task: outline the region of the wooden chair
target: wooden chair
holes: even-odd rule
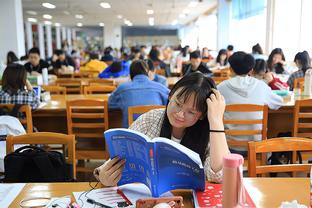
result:
[[[242,119],[240,120],[236,119],[232,119],[230,120],[224,119],[224,124],[235,125],[245,125],[243,126],[261,124],[262,128],[259,130],[254,130],[232,129],[225,129],[225,134],[228,136],[252,136],[261,135],[261,140],[266,140],[267,138],[267,132],[268,110],[268,106],[264,105],[244,104],[230,104],[232,105],[227,105],[225,109],[225,112],[238,113],[249,113],[262,112],[262,119],[254,119],[256,120],[248,119]],[[228,139],[227,140],[228,146],[231,147],[245,147],[248,151],[248,141],[239,141]],[[266,162],[266,155],[263,154],[261,158],[261,162],[264,163]]]
[[[76,136],[76,160],[99,159],[103,160],[108,159],[109,155],[105,143],[103,132],[108,129],[108,105],[107,101],[102,100],[85,99],[81,100],[77,100],[67,101],[66,110],[67,108],[67,121],[68,133]],[[77,171],[81,171],[88,172],[93,171],[93,169],[84,167],[77,167]]]
[[[115,80],[111,79],[92,79],[94,80],[89,80],[89,85],[108,85],[115,86],[116,84],[115,85]]]
[[[66,95],[66,88],[64,87],[59,86],[55,85],[54,86],[52,85],[43,85],[42,88],[46,91],[50,92],[52,94],[61,94]]]
[[[94,94],[98,93],[99,94],[112,93],[116,88],[115,86],[103,85],[92,85],[90,86],[85,86],[84,89],[84,94]]]
[[[307,137],[312,138],[312,99],[308,99],[306,100],[296,100],[294,109],[293,118],[294,116],[293,124],[294,122],[293,132],[292,132],[294,137]]]
[[[135,120],[136,120],[134,116],[136,115],[140,115],[145,113],[149,111],[155,109],[164,108],[167,106],[157,105],[147,105],[145,106],[134,106],[128,107],[128,125],[130,126],[134,121]]]
[[[23,125],[26,125],[26,132],[28,133],[32,133],[33,131],[33,127],[32,114],[31,107],[28,105],[22,105],[19,110],[19,112],[23,114],[26,117],[20,118],[18,118]],[[15,105],[16,104],[0,104],[0,108],[8,108],[9,111],[13,111],[12,110]]]
[[[221,83],[223,81],[229,79],[229,77],[225,77],[219,76],[221,77],[212,77],[212,78],[216,84],[217,85]]]
[[[70,164],[72,164],[73,178],[76,179],[76,170],[75,149],[75,136],[73,135],[67,135],[58,133],[46,132],[38,132],[34,133],[31,133],[23,135],[15,136],[8,136],[6,140],[6,153],[8,154],[12,152],[14,152],[14,145],[17,144],[28,144],[33,145],[38,144],[42,144],[46,145],[51,144],[57,144],[66,145],[67,149],[67,153],[66,162]]]
[[[279,152],[286,151],[312,151],[312,141],[311,139],[296,137],[285,137],[283,138],[272,138],[267,140],[255,142],[249,142],[248,147],[249,154],[248,157],[248,172],[250,177],[255,177],[259,174],[263,174],[271,172],[271,173],[286,172],[310,172],[311,166],[312,164],[294,164],[272,165],[268,165],[262,164],[259,166],[256,165],[256,157],[257,153]],[[293,153],[293,161],[297,161],[295,159]]]
[[[81,94],[83,93],[81,80],[67,79],[64,79],[60,80],[56,80],[56,84],[59,86],[65,87],[66,89],[66,93],[69,94]]]
[[[304,90],[304,77],[300,77],[302,78],[298,78],[294,79],[294,82],[293,87],[295,88],[299,87],[302,93]]]

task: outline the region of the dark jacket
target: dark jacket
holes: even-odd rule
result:
[[[208,75],[212,74],[212,73],[206,65],[202,63],[200,63],[199,68],[198,66],[197,70],[192,70],[192,65],[190,64],[185,65],[182,69],[182,72],[183,76],[184,76],[192,72],[198,71],[206,75]]]

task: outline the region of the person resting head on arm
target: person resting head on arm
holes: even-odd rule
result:
[[[173,140],[198,153],[204,165],[207,180],[221,182],[222,178],[222,162],[223,158],[229,151],[224,133],[223,116],[225,105],[224,98],[216,88],[214,81],[199,72],[195,72],[185,76],[174,85],[169,95],[169,101],[165,109],[160,109],[152,110],[140,116],[129,128],[140,132],[151,138],[159,137],[164,137]],[[125,160],[121,160],[116,157],[107,161],[101,166],[95,169],[94,174],[97,179],[105,186],[116,186],[121,177],[122,171],[125,164]]]

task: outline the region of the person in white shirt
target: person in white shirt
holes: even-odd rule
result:
[[[217,87],[221,94],[224,96],[226,104],[250,104],[267,105],[271,109],[278,109],[282,104],[282,98],[275,94],[268,85],[264,82],[253,77],[249,76],[255,64],[255,61],[252,55],[240,51],[234,53],[229,59],[230,66],[236,76],[219,84]],[[226,112],[224,115],[224,119],[262,119],[262,116],[260,112],[248,113],[230,113]],[[231,139],[243,141],[252,141],[261,139],[261,135],[257,136],[227,136],[227,139]],[[250,125],[246,126],[232,125],[225,125],[225,129],[248,129],[253,130],[261,128],[261,125]],[[246,149],[242,147],[238,147],[230,151],[240,153],[245,156],[246,152],[245,153]]]

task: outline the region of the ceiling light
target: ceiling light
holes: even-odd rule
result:
[[[130,22],[126,25],[131,26],[132,26],[134,25]]]
[[[30,22],[32,22],[36,23],[37,21],[37,19],[35,18],[28,18],[27,20]]]
[[[79,19],[83,19],[83,15],[77,14],[76,13],[75,18]]]
[[[123,16],[121,15],[117,15],[118,20],[119,19],[122,19]]]
[[[185,18],[186,16],[187,15],[183,13],[179,15],[179,18]]]
[[[149,20],[149,24],[150,26],[154,26],[154,17],[150,17]]]
[[[105,24],[101,22],[100,24],[99,22],[99,26],[104,27]]]
[[[51,25],[53,23],[50,21],[44,21],[44,24],[47,25]]]
[[[37,12],[33,11],[26,11],[27,14],[32,15],[37,15]]]
[[[150,10],[148,10],[145,12],[149,15],[154,14],[154,11],[149,9]]]
[[[177,25],[178,21],[176,20],[175,20],[170,24],[174,26]]]
[[[67,15],[70,15],[70,12],[66,11],[62,12]]]
[[[78,28],[79,27],[82,27],[84,25],[81,23],[77,23]]]
[[[197,6],[198,2],[199,1],[191,1],[188,5],[188,7],[193,7],[193,8]]]
[[[56,6],[50,3],[42,3],[42,6],[47,8],[52,9],[56,8]]]
[[[43,17],[43,18],[48,19],[52,19],[52,16],[48,14],[44,14]]]
[[[53,24],[57,27],[62,26],[60,25],[62,24],[58,23]]]
[[[183,12],[185,14],[189,14],[191,11],[188,9],[184,9]]]
[[[101,7],[106,8],[111,8],[111,5],[109,3],[105,2],[101,2],[100,5]]]

